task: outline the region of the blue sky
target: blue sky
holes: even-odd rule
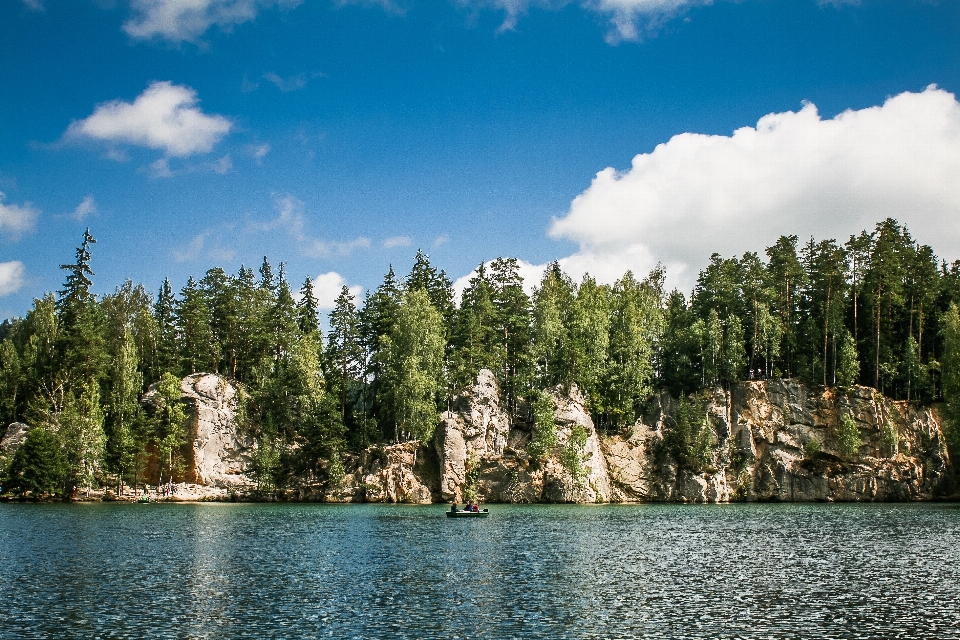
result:
[[[768,0],[693,2],[686,0],[591,0],[585,3],[523,0],[470,0],[333,2],[318,0],[1,0],[0,13],[0,317],[23,315],[35,297],[58,288],[85,226],[95,235],[95,292],[106,293],[129,278],[155,292],[165,276],[178,288],[210,268],[285,262],[293,284],[317,276],[330,297],[342,282],[358,288],[375,288],[390,264],[406,274],[419,247],[456,280],[484,261],[504,254],[522,259],[532,279],[538,266],[557,258],[576,276],[588,271],[609,282],[628,268],[643,273],[659,261],[667,265],[670,282],[687,290],[713,250],[728,255],[765,248],[782,232],[843,238],[889,214],[899,218],[945,259],[960,259],[960,69],[960,2]]]

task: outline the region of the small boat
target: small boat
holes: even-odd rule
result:
[[[489,514],[489,509],[483,509],[479,511],[446,511],[447,518],[486,518]]]

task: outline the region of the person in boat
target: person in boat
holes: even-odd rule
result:
[[[451,504],[450,512],[454,513],[458,512],[457,505],[456,501]]]

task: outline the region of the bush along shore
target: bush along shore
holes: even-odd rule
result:
[[[360,303],[344,286],[322,334],[312,282],[307,277],[295,298],[283,266],[241,267],[236,276],[214,267],[178,291],[165,279],[156,296],[128,281],[106,296],[92,294],[94,236],[87,230],[58,292],[37,299],[26,315],[0,324],[0,420],[8,426],[0,444],[2,491],[7,498],[136,499],[146,484],[159,499],[235,499],[406,502],[458,501],[547,502],[793,500],[916,500],[949,497],[955,494],[950,452],[960,446],[960,261],[947,265],[890,218],[844,243],[784,236],[761,255],[711,256],[690,296],[666,290],[660,266],[641,279],[628,272],[610,286],[586,275],[576,283],[553,262],[528,296],[514,258],[479,265],[457,301],[448,276],[419,251],[406,278],[390,272]],[[155,490],[177,482],[176,496]]]

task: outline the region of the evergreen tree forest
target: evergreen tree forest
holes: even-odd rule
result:
[[[186,440],[178,380],[195,372],[214,372],[235,382],[242,394],[241,428],[252,429],[261,444],[253,472],[261,483],[277,487],[304,473],[331,474],[343,454],[390,443],[431,438],[441,411],[485,367],[495,372],[505,404],[517,419],[533,426],[544,388],[575,384],[582,390],[600,432],[613,433],[633,424],[656,392],[666,391],[681,399],[700,390],[750,380],[797,377],[812,387],[832,387],[843,393],[855,384],[874,387],[890,397],[921,403],[941,402],[948,424],[960,424],[960,261],[946,264],[891,218],[843,242],[783,236],[763,252],[734,257],[711,256],[690,295],[665,289],[665,272],[660,266],[644,276],[627,272],[611,286],[586,275],[577,283],[553,262],[527,295],[516,259],[502,258],[480,265],[457,301],[450,278],[419,251],[408,274],[389,273],[360,301],[344,286],[322,331],[312,280],[291,286],[283,264],[241,268],[234,275],[216,267],[176,288],[165,279],[155,292],[128,280],[107,295],[93,295],[96,239],[88,231],[64,272],[63,288],[36,300],[26,315],[0,324],[0,424],[22,421],[33,426],[24,445],[5,463],[5,489],[52,491],[107,482],[135,483],[149,455],[161,459],[165,478],[176,471],[178,450]],[[140,400],[150,387],[155,390],[149,407]]]

